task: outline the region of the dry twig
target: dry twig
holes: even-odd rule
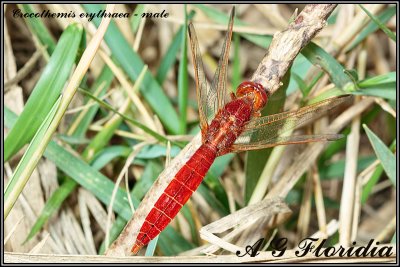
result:
[[[308,4],[303,10],[289,26],[286,30],[275,34],[264,58],[253,75],[251,81],[257,82],[263,85],[272,94],[282,85],[281,81],[284,76],[298,54],[326,24],[326,20],[335,8],[337,4]]]

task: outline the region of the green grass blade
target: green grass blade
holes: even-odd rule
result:
[[[240,35],[239,35],[235,33],[234,32],[233,37],[234,55],[232,71],[232,88],[234,91],[235,94],[236,92],[236,88],[238,87],[242,80],[243,79],[241,75],[240,68]]]
[[[245,190],[244,195],[245,203],[249,203],[251,197],[257,184],[261,174],[268,159],[272,151],[271,147],[266,149],[256,150],[247,152],[246,158],[245,169],[246,180],[245,181]],[[283,79],[283,85],[271,96],[267,105],[262,112],[262,116],[278,113],[283,107],[285,102],[286,96],[286,92],[288,85],[288,81],[291,74],[289,70]]]
[[[100,169],[105,166],[105,164],[118,157],[127,157],[132,151],[132,147],[122,146],[109,146],[96,153],[92,160],[91,165],[96,168]],[[161,157],[166,156],[166,147],[161,145],[150,145],[148,146],[144,146],[137,155],[134,162],[137,163],[139,159],[155,159]],[[181,149],[175,146],[172,146],[170,155],[173,157],[177,156]]]
[[[162,145],[154,144],[155,145],[150,145],[143,147],[139,153],[137,154],[136,158],[147,159],[153,159],[161,157],[165,157],[167,153],[167,147]],[[173,157],[177,156],[181,149],[180,148],[175,146],[171,146],[170,154],[172,158]]]
[[[41,230],[43,226],[60,206],[62,205],[64,201],[76,187],[76,182],[71,179],[66,179],[64,183],[59,187],[56,190],[47,201],[45,206],[43,210],[40,215],[35,222],[30,231],[24,242],[28,241],[33,237]]]
[[[167,256],[170,255],[176,255],[176,252],[180,252],[188,250],[195,248],[195,246],[191,243],[190,243],[180,235],[176,235],[177,232],[171,227],[167,227],[163,232],[162,231],[159,237],[160,237],[158,242],[162,253]]]
[[[63,134],[56,134],[56,138],[67,144],[74,145],[84,145],[89,143],[90,141],[90,140],[84,137],[76,137]]]
[[[54,162],[59,169],[65,173],[79,184],[92,193],[102,202],[108,206],[111,200],[112,191],[114,187],[114,183],[108,178],[99,172],[83,160],[78,158],[54,142],[50,142],[48,148],[45,152],[45,157]],[[116,198],[114,202],[113,210],[125,218],[125,220],[129,220],[132,214],[131,212],[126,194],[123,189],[118,189]],[[132,199],[135,205],[139,204],[137,199]],[[75,166],[72,169],[71,166]]]
[[[320,179],[322,180],[343,179],[346,162],[346,160],[339,160],[323,167],[323,168],[319,169]],[[360,157],[357,161],[357,173],[365,169],[376,160],[376,156],[366,156],[364,157]]]
[[[308,88],[306,84],[300,76],[294,73],[293,72],[293,77],[297,84],[299,88],[302,93],[303,97],[307,96],[308,94]]]
[[[396,34],[393,33],[379,18],[369,12],[363,5],[359,4],[360,8],[371,18],[386,35],[395,42],[396,42]]]
[[[367,88],[385,84],[389,84],[396,83],[397,73],[395,72],[390,72],[385,74],[384,74],[368,78],[357,83],[360,88]]]
[[[169,71],[172,67],[176,61],[176,56],[179,50],[182,43],[183,33],[184,31],[185,33],[186,24],[179,28],[168,48],[166,53],[161,61],[160,65],[158,69],[155,77],[159,84],[162,85]],[[191,11],[188,16],[187,15],[189,21],[193,16],[194,16],[195,12]]]
[[[133,14],[137,14],[137,16],[135,15],[131,16],[130,24],[132,29],[132,32],[135,33],[136,33],[139,27],[140,23],[141,20],[143,19],[141,15],[143,13],[145,6],[145,4],[138,4],[133,13]]]
[[[43,46],[47,47],[47,51],[49,55],[52,55],[56,47],[56,43],[54,39],[40,18],[32,17],[28,17],[30,18],[25,19],[25,21],[30,30],[37,38]],[[18,5],[21,9],[23,13],[37,13],[36,11],[31,4],[21,4],[19,5]]]
[[[373,188],[379,180],[383,172],[383,168],[381,164],[377,166],[373,173],[371,177],[368,181],[367,184],[364,185],[362,191],[361,202],[362,204],[366,203],[366,202],[371,194]],[[390,145],[390,150],[393,151],[396,149],[396,142],[393,142],[391,146]]]
[[[378,26],[375,22],[371,21],[358,35],[353,42],[345,51],[349,51],[353,49],[364,40],[371,34],[376,31],[379,27]],[[387,23],[396,13],[396,8],[395,6],[391,6],[386,9],[382,12],[376,17],[383,23]]]
[[[140,92],[160,119],[168,131],[175,134],[179,133],[179,121],[178,116],[171,103],[156,80],[151,73],[147,71],[142,84],[141,83]],[[111,21],[104,38],[112,53],[115,59],[127,74],[131,80],[136,80],[144,66],[144,64],[140,57],[133,50],[129,44],[125,39],[113,21]],[[103,9],[101,5],[95,4],[84,4],[83,6],[87,12],[96,13]],[[94,18],[92,22],[94,22],[96,26],[99,26],[101,18]]]
[[[325,73],[321,71],[318,75],[317,74],[311,82],[308,89],[307,90],[308,94],[310,92],[313,87],[314,89],[314,87],[321,78],[322,78],[324,74]]]
[[[374,88],[368,88],[357,91],[352,92],[352,94],[357,95],[372,96],[384,98],[392,100],[396,100],[396,86],[394,83],[393,86],[377,86]]]
[[[197,192],[199,192],[207,202],[213,209],[215,211],[219,214],[223,216],[225,216],[229,214],[229,208],[226,207],[220,200],[216,198],[216,196],[207,186],[202,183],[199,187],[198,186]]]
[[[220,215],[227,215],[229,210],[228,198],[224,187],[221,182],[220,178],[234,157],[234,154],[228,154],[217,158],[211,167],[209,171],[203,181],[203,184],[207,185],[207,186],[212,192],[215,196],[216,200],[211,200],[207,195],[203,194],[203,196],[212,208],[213,207],[217,211],[218,211]]]
[[[194,219],[190,209],[187,204],[186,206],[183,206],[180,212],[182,212],[181,213],[187,221],[190,227],[191,235],[192,240],[194,244],[199,244],[199,233],[198,233]]]
[[[184,28],[182,25],[181,27],[174,37],[168,49],[161,62],[156,74],[156,78],[160,85],[162,85],[167,76],[168,72],[172,67],[174,64],[176,60],[176,55],[178,52],[181,45],[183,36]]]
[[[44,137],[56,113],[59,106],[61,99],[61,95],[53,106],[43,122],[36,133],[14,172],[14,173],[7,185],[5,189],[4,196],[4,217],[6,218],[8,215],[30,177],[37,163],[40,159],[42,154],[46,148],[46,140]]]
[[[17,121],[10,131],[4,143],[4,160],[6,161],[27,143],[29,142],[51,109],[53,105],[59,96],[69,76],[75,60],[82,35],[82,28],[76,24],[69,25],[61,36],[56,48],[47,65],[43,71],[40,78],[36,84],[22,112]]]
[[[84,137],[90,124],[91,124],[99,108],[99,104],[95,104],[89,108],[81,117],[81,114],[85,111],[82,111],[75,117],[74,122],[78,120],[79,126],[73,131],[72,136],[77,137]],[[94,93],[100,90],[100,91],[96,97],[100,98],[105,94],[111,83],[114,78],[113,72],[111,70],[106,64],[97,78],[90,91]],[[91,103],[89,98],[85,100],[85,104]]]
[[[310,42],[306,47],[304,47],[301,53],[314,65],[320,66],[329,76],[331,81],[339,88],[344,89],[351,84],[352,84],[352,80],[345,74],[343,66],[339,63],[328,53],[323,49],[314,43]]]
[[[103,168],[104,166],[112,160],[118,157],[128,157],[129,153],[133,152],[132,151],[132,148],[124,146],[109,146],[96,153],[92,159],[91,162],[92,167],[99,169]]]
[[[146,249],[145,256],[153,256],[158,242],[159,236],[159,235],[154,238],[154,239],[150,241]]]
[[[369,197],[371,193],[373,188],[379,180],[383,172],[383,168],[382,165],[378,165],[380,166],[377,166],[372,175],[370,179],[368,180],[367,184],[364,185],[362,190],[361,203],[364,204],[365,204]]]
[[[146,126],[135,120],[121,113],[110,105],[100,99],[96,97],[86,90],[80,89],[79,91],[97,102],[101,105],[112,111],[139,128],[151,135],[155,138],[161,142],[165,142],[169,141],[166,137],[163,136],[152,130]],[[180,145],[181,144],[174,141],[170,141],[172,143],[176,145]]]
[[[299,54],[294,61],[293,64],[290,69],[291,71],[291,75],[287,85],[286,94],[287,96],[294,92],[298,87],[294,77],[294,73],[300,77],[306,77],[312,65],[302,54]]]
[[[384,74],[373,77],[368,78],[357,83],[357,86],[359,90],[355,90],[354,85],[348,87],[349,90],[352,91],[352,94],[359,95],[363,95],[380,97],[392,100],[396,100],[396,72],[390,72],[385,74]]]
[[[396,186],[396,158],[395,156],[387,146],[383,143],[381,139],[377,136],[364,124],[363,127],[366,132],[371,144],[385,171],[387,175],[394,185]]]

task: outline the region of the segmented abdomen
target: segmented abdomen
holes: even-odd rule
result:
[[[135,243],[132,249],[132,253],[137,253],[140,249],[142,247],[146,245],[162,231],[176,215],[200,184],[216,157],[216,149],[209,145],[203,144],[193,155],[184,166],[180,169],[159,198],[147,216],[140,230]]]

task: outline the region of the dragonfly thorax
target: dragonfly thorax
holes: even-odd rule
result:
[[[261,84],[253,82],[248,81],[244,81],[246,82],[243,82],[238,86],[236,96],[239,97],[251,97],[253,100],[253,112],[257,112],[261,110],[266,104],[268,99],[268,95],[266,90],[265,89]]]

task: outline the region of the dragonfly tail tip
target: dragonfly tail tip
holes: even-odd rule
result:
[[[143,246],[144,245],[138,244],[136,241],[132,248],[131,252],[135,255],[140,251]]]

